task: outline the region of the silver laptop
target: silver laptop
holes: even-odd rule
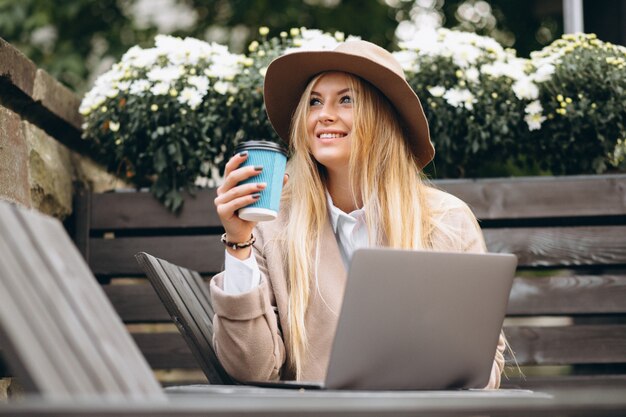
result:
[[[350,264],[344,298],[329,361],[326,379],[323,383],[263,383],[259,385],[312,388],[379,390],[433,390],[483,388],[488,383],[517,263],[517,256],[510,254],[477,254],[383,249],[356,250]]]

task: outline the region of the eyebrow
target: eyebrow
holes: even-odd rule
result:
[[[344,90],[338,91],[336,95],[340,95],[346,93],[346,92],[350,92],[352,90],[349,88],[345,88]],[[315,91],[311,91],[311,96],[315,95],[320,96],[322,95],[320,93]]]

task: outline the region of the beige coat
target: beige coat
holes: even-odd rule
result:
[[[214,325],[214,343],[218,357],[227,371],[235,378],[242,381],[283,380],[295,378],[286,369],[286,357],[289,353],[282,339],[289,331],[287,316],[288,295],[284,251],[276,240],[272,239],[288,220],[280,215],[275,221],[259,223],[254,233],[257,239],[253,249],[261,272],[261,282],[258,287],[246,293],[235,295],[226,294],[223,290],[223,273],[216,275],[211,283],[211,294],[215,312]],[[303,368],[302,379],[308,381],[324,381],[332,343],[344,290],[346,272],[331,225],[328,221],[322,235],[318,281],[319,290],[313,289],[305,319],[309,345]],[[452,238],[444,233],[436,231],[434,235],[435,250],[454,250],[470,252],[485,252],[485,246],[482,233],[467,205],[455,197],[438,190],[430,189],[428,196],[429,203],[435,214],[435,222],[443,222],[452,226],[460,232],[461,240]],[[503,364],[504,340],[501,336],[495,356],[489,388],[498,388]]]

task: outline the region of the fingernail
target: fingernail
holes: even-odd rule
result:
[[[240,157],[244,157],[248,155],[248,151],[243,151],[239,153],[239,155]]]
[[[285,175],[289,178],[290,177],[289,173],[285,173]]]
[[[258,183],[257,186],[258,189],[265,189],[267,185],[266,183]]]
[[[256,171],[261,171],[263,170],[263,166],[255,166],[254,169]]]
[[[261,198],[260,197],[260,193],[254,193],[253,195],[252,193],[252,198],[255,199]]]

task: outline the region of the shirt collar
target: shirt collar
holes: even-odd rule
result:
[[[364,208],[357,209],[347,214],[343,211],[335,206],[329,193],[326,189],[326,194],[330,217],[332,227],[334,232],[337,233],[337,230],[340,219],[343,218],[348,220],[350,219],[358,221],[364,218],[365,212]]]

